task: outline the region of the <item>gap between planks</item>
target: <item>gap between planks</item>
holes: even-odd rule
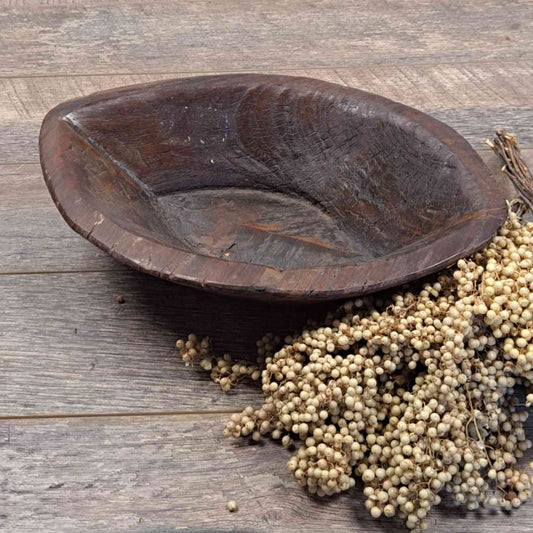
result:
[[[96,418],[115,418],[138,417],[175,417],[185,420],[189,420],[199,416],[204,417],[210,416],[229,415],[241,412],[246,406],[239,408],[230,408],[211,410],[185,411],[187,410],[168,411],[128,412],[80,413],[49,413],[29,415],[10,415],[0,416],[0,421],[20,420],[61,419]]]
[[[392,64],[373,62],[354,65],[332,65],[313,67],[298,65],[288,67],[223,70],[218,71],[210,70],[180,70],[144,72],[134,71],[102,73],[82,73],[66,74],[62,73],[54,74],[27,74],[0,75],[0,80],[55,78],[76,78],[122,76],[181,76],[185,75],[198,76],[219,75],[230,74],[288,72],[314,70],[332,71],[339,70],[352,70],[360,68],[406,67],[417,67],[444,66],[451,65],[456,66],[502,64],[517,64],[517,59],[505,58],[503,59],[477,60],[441,61],[422,61],[414,63],[404,61]]]
[[[126,266],[118,266],[117,268],[109,269],[97,269],[75,270],[61,270],[53,271],[55,270],[37,271],[11,272],[0,272],[0,276],[38,275],[61,274],[76,274],[99,273],[105,273],[111,271],[117,272],[118,271],[131,271],[133,268]]]

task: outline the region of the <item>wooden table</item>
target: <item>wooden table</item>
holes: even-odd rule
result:
[[[290,453],[272,442],[252,446],[225,440],[220,434],[229,414],[261,399],[256,386],[244,384],[226,396],[199,370],[184,368],[173,345],[176,339],[192,330],[213,336],[215,346],[242,356],[253,354],[255,339],[267,330],[286,331],[300,325],[307,316],[320,316],[326,307],[276,307],[219,298],[191,291],[133,272],[108,257],[69,229],[49,199],[38,164],[37,134],[44,113],[59,102],[110,87],[207,72],[257,71],[309,76],[370,90],[426,111],[454,127],[472,143],[496,174],[500,164],[482,143],[496,128],[506,126],[518,135],[528,159],[533,162],[533,9],[531,1],[468,0],[456,2],[360,0],[209,1],[0,0],[0,532],[240,531],[376,532],[401,530],[400,522],[373,521],[364,508],[360,488],[329,501],[312,498],[294,484],[284,467]],[[434,532],[529,532],[533,530],[533,502],[507,516],[457,512],[445,504],[429,518]],[[231,515],[224,506],[229,498],[239,502],[239,511]]]

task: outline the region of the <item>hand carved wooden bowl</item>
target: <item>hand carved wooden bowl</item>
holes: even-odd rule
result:
[[[307,78],[243,74],[180,79],[107,91],[59,105],[45,117],[40,136],[41,161],[46,183],[59,210],[75,230],[122,262],[140,270],[174,282],[230,294],[284,300],[332,299],[371,292],[427,275],[484,246],[502,223],[507,213],[505,202],[484,164],[468,143],[451,128],[412,108],[359,90]]]

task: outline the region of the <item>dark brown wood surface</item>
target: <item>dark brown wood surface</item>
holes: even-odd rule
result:
[[[254,385],[243,385],[226,397],[196,369],[187,369],[176,360],[174,338],[189,330],[192,316],[197,332],[213,334],[221,346],[248,355],[256,335],[274,314],[250,317],[234,300],[215,307],[211,298],[128,270],[67,228],[50,200],[37,164],[38,129],[46,111],[63,101],[117,86],[206,73],[252,70],[312,77],[369,90],[423,110],[457,129],[477,149],[497,126],[514,130],[525,148],[533,148],[532,40],[530,2],[338,2],[235,2],[199,3],[107,0],[5,0],[0,3],[0,416],[0,529],[12,533],[92,531],[104,532],[189,530],[355,532],[401,531],[401,524],[369,520],[357,487],[350,494],[324,501],[311,498],[291,481],[284,466],[288,453],[275,444],[244,448],[220,437],[227,414],[260,397]],[[433,531],[459,532],[530,533],[533,523],[533,507],[530,502],[510,515],[480,516],[444,506],[430,518]],[[228,514],[224,503],[232,497],[241,505],[238,514]],[[479,153],[494,172],[499,164],[488,150]],[[127,302],[119,306],[114,298],[122,292]],[[525,159],[533,164],[530,150]]]
[[[508,214],[504,198],[476,152],[452,128],[415,109],[371,93],[310,78],[259,74],[233,74],[184,78],[111,90],[61,104],[47,114],[40,135],[40,157],[46,184],[60,212],[73,229],[123,263],[166,280],[218,293],[264,300],[313,301],[346,298],[397,286],[437,271],[481,248],[495,233]]]

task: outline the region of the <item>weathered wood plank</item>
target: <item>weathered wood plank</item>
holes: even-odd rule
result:
[[[311,77],[368,90],[423,110],[454,127],[475,146],[480,146],[484,137],[497,127],[504,125],[514,129],[524,144],[533,144],[533,97],[529,89],[533,84],[533,62],[518,61],[514,62],[477,62],[461,64],[403,65],[370,66],[338,69],[311,69],[289,70],[284,74]],[[198,74],[170,74],[164,75],[71,76],[0,79],[0,160],[6,162],[32,162],[38,159],[37,139],[42,119],[48,110],[63,101],[114,87]]]
[[[404,531],[400,521],[387,519],[373,520],[364,506],[360,485],[338,497],[326,499],[313,498],[295,483],[284,467],[290,453],[271,441],[260,445],[247,445],[226,440],[221,434],[227,415],[205,416],[201,419],[190,416],[167,416],[0,421],[0,469],[2,497],[0,528],[7,533],[86,531],[99,532],[210,531],[284,532],[303,531],[318,533],[326,531],[372,533]],[[430,531],[437,533],[525,533],[530,532],[533,519],[533,506],[530,501],[510,515],[466,512],[455,510],[446,500],[429,515]],[[239,512],[229,514],[225,505],[230,498],[238,502]]]
[[[73,1],[56,0],[44,2],[31,1],[9,3],[3,9],[0,24],[3,45],[0,49],[0,75],[113,73],[128,72],[153,72],[304,68],[381,63],[450,62],[484,59],[508,59],[531,57],[531,35],[533,22],[529,14],[530,3],[526,0],[504,3],[498,0],[488,0],[481,4],[475,0],[467,0],[460,4],[428,1],[391,3],[384,0],[325,0],[313,3],[298,1],[272,3],[268,0],[251,2],[230,0],[173,3],[171,9],[164,1],[130,2]]]
[[[237,408],[260,396],[255,385],[243,385],[229,396],[221,395],[218,387],[199,371],[184,368],[179,362],[173,345],[176,338],[192,331],[212,336],[217,347],[241,355],[250,355],[254,350],[254,341],[267,330],[286,331],[300,325],[311,315],[321,317],[324,307],[265,306],[258,303],[224,299],[182,288],[126,269],[122,271],[94,273],[0,276],[2,311],[0,317],[0,415],[26,415],[52,413],[179,411]],[[123,269],[122,265],[116,263],[69,229],[48,197],[37,165],[0,166],[0,180],[0,242],[2,270],[33,271],[37,265],[41,271],[63,268]],[[496,157],[487,150],[480,152],[493,171],[501,165]],[[120,306],[115,300],[117,294],[123,294],[127,302]],[[529,150],[525,153],[530,160],[533,151]]]
[[[118,272],[10,276],[0,276],[0,293],[3,297],[0,322],[0,416],[60,413],[78,413],[178,411],[237,409],[260,396],[258,383],[242,384],[229,395],[221,394],[220,388],[202,370],[185,368],[174,345],[176,340],[192,331],[212,337],[215,348],[252,359],[256,356],[255,341],[271,329],[277,333],[293,331],[311,317],[323,318],[326,306],[271,305],[225,298],[198,292],[132,271]],[[116,295],[123,295],[125,304],[117,303]]]
[[[495,130],[504,128],[516,133],[524,146],[533,145],[533,110],[514,107],[504,108],[476,107],[465,109],[442,109],[431,111],[431,115],[457,130],[476,148],[482,144],[486,138],[492,138]]]
[[[19,275],[0,275],[0,290],[3,308],[0,317],[0,415],[26,415],[52,413],[177,411],[238,408],[260,395],[255,385],[243,385],[229,396],[220,395],[219,389],[202,372],[182,367],[173,346],[175,339],[192,331],[213,336],[215,346],[241,356],[252,356],[255,340],[267,331],[284,332],[300,326],[311,316],[320,318],[328,306],[277,306],[222,298],[173,285],[126,269],[109,272]],[[11,168],[15,173],[20,170],[26,178],[13,180],[8,201],[0,207],[0,221],[9,221],[0,232],[0,248],[8,253],[2,268],[14,268],[18,257],[23,269],[33,269],[32,259],[44,270],[54,270],[58,264],[77,267],[85,260],[85,266],[114,269],[123,267],[109,260],[68,228],[49,199],[35,167],[35,177],[29,179],[25,165]],[[499,161],[489,150],[480,152],[493,170],[499,167]],[[40,215],[33,219],[27,215],[37,204]],[[120,293],[127,299],[121,306],[114,299]],[[32,239],[21,239],[20,234],[35,235]]]
[[[14,273],[59,271],[124,270],[125,267],[105,254],[72,231],[62,219],[47,191],[38,165],[0,165],[0,251],[0,273]],[[501,163],[488,149],[479,152],[494,174],[507,184],[508,180],[499,170]],[[533,161],[533,149],[523,151],[527,161]],[[491,136],[492,132],[488,130],[487,135]]]

